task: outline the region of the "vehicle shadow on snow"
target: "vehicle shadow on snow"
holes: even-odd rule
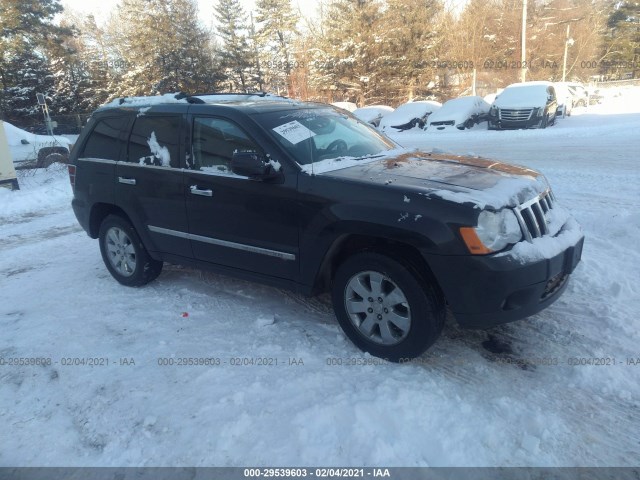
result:
[[[165,264],[160,280],[164,285],[187,282],[189,290],[222,301],[245,302],[250,306],[260,305],[273,314],[288,321],[305,322],[305,314],[311,316],[310,320],[315,324],[332,325],[338,331],[339,327],[334,315],[330,294],[326,293],[312,297],[281,289],[197,269],[177,265]],[[419,358],[418,363],[427,363],[436,366],[442,361],[455,364],[464,362],[471,352],[475,352],[490,363],[497,363],[530,371],[534,370],[536,366],[520,361],[521,349],[518,344],[525,343],[526,329],[519,329],[509,324],[499,326],[486,330],[478,330],[464,329],[459,327],[452,313],[448,312],[446,322],[441,336],[433,346]],[[298,343],[292,336],[292,344]]]

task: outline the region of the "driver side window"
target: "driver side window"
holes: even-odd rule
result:
[[[235,151],[244,152],[253,152],[262,153],[262,151],[254,141],[237,125],[225,119],[208,117],[196,117],[193,122],[192,156],[187,163],[188,168],[208,173],[223,175],[234,175],[231,170],[231,159]]]

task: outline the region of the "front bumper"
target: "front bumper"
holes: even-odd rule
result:
[[[514,120],[508,120],[500,119],[496,116],[489,117],[488,122],[488,128],[497,130],[502,129],[516,129],[539,128],[542,126],[542,122],[544,117],[539,117],[534,115],[529,119],[520,121]]]
[[[460,326],[470,328],[485,328],[521,319],[532,315],[546,308],[561,296],[567,286],[569,277],[581,259],[584,237],[581,237],[576,243],[551,258],[522,263],[510,256],[500,255],[474,256],[450,256],[424,255],[440,284],[448,303]]]

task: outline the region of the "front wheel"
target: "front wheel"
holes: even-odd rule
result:
[[[159,276],[164,262],[154,260],[148,253],[134,228],[129,221],[117,215],[108,215],[101,224],[99,235],[100,248],[104,263],[111,274],[119,283],[128,286],[139,286],[147,284]]]
[[[417,272],[407,263],[378,253],[366,252],[354,255],[345,261],[337,270],[332,285],[332,299],[335,313],[342,328],[351,341],[362,350],[376,356],[396,362],[417,357],[432,345],[438,338],[443,328],[445,316],[444,302],[436,287]]]

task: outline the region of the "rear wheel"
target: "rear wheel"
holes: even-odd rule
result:
[[[345,261],[337,270],[332,284],[332,299],[335,313],[344,332],[357,347],[373,355],[395,362],[417,357],[432,345],[440,335],[445,320],[444,302],[436,287],[402,260],[371,252],[355,254]]]
[[[68,153],[65,149],[57,148],[41,148],[38,152],[36,167],[39,168],[46,168],[55,163],[68,163]]]
[[[547,127],[548,125],[549,120],[549,116],[548,114],[544,116],[540,123],[540,128],[543,129]]]
[[[99,235],[100,248],[104,263],[111,274],[117,281],[126,286],[140,286],[148,283],[158,277],[162,270],[163,262],[151,258],[131,223],[118,215],[108,215],[101,224]]]

